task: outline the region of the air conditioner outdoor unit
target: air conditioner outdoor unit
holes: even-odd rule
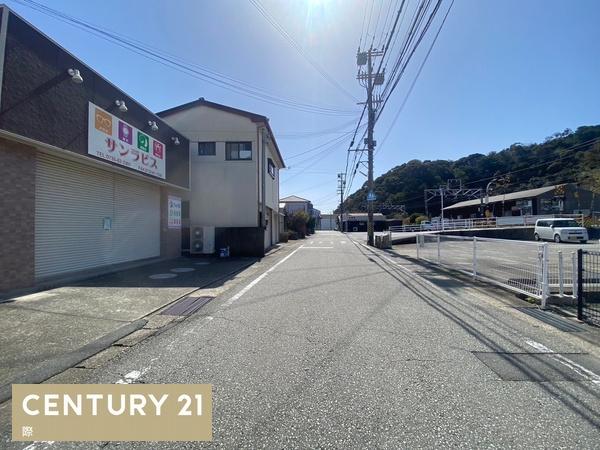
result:
[[[190,237],[190,254],[212,254],[215,250],[215,226],[192,226],[190,229],[191,236]]]

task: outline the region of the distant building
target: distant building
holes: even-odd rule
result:
[[[290,215],[294,213],[299,211],[303,211],[312,216],[313,206],[310,200],[306,199],[293,195],[286,197],[280,199],[280,205],[283,209],[286,215]]]
[[[569,183],[491,196],[487,198],[463,201],[444,208],[445,217],[460,218],[473,218],[487,215],[497,217],[531,215],[562,214],[582,214],[589,216],[600,210],[600,198],[591,191],[581,188],[578,184]]]
[[[333,214],[321,214],[321,218],[319,226],[317,229],[320,230],[336,230],[337,228],[337,215]]]
[[[344,230],[350,232],[366,232],[367,230],[368,213],[349,213],[343,215],[342,225]],[[374,231],[383,231],[387,229],[387,224],[385,216],[380,213],[373,213],[374,223]]]

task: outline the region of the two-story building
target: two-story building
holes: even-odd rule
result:
[[[205,100],[202,98],[158,113],[161,118],[184,135],[190,141],[191,167],[191,189],[184,196],[184,209],[183,249],[192,253],[210,253],[228,247],[231,255],[264,255],[265,250],[278,242],[280,226],[279,201],[279,172],[285,165],[267,117]]]
[[[313,206],[310,200],[295,195],[291,195],[280,199],[280,203],[286,215],[291,215],[298,211],[302,211],[306,212],[309,216],[313,216]]]

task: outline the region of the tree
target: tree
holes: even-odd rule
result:
[[[304,211],[297,211],[288,216],[288,228],[292,231],[299,233],[302,237],[306,235],[308,230],[308,224],[311,217]]]

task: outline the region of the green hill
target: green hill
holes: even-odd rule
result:
[[[497,194],[569,182],[579,182],[585,187],[600,193],[600,125],[579,127],[575,132],[568,129],[549,137],[543,143],[533,144],[516,143],[503,150],[486,154],[472,154],[454,161],[444,160],[413,160],[395,167],[379,177],[374,182],[374,191],[376,195],[375,211],[391,216],[396,212],[388,205],[405,205],[408,213],[424,213],[424,189],[445,185],[448,179],[460,179],[464,187],[485,188],[489,181],[500,176],[507,175],[503,184],[498,182],[492,193]],[[346,199],[344,203],[345,210],[354,212],[366,211],[366,181],[361,188]],[[429,203],[430,214],[438,215],[440,206],[439,197]]]

